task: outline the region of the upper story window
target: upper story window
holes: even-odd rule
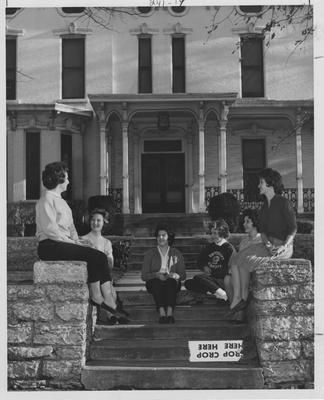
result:
[[[185,93],[185,40],[184,36],[172,36],[172,73],[173,71],[172,80],[172,87],[173,93]]]
[[[71,98],[84,98],[85,90],[85,39],[82,37],[74,38],[68,37],[70,38],[62,38],[62,99]]]
[[[139,69],[138,74],[138,89],[139,93],[152,93],[152,63],[151,40],[151,36],[144,36],[146,37],[138,36],[138,65]]]
[[[241,73],[242,93],[242,97],[264,97],[264,84],[263,61],[263,37],[257,36],[241,36]]]
[[[85,9],[85,7],[63,7],[62,9],[63,13],[68,14],[78,14],[82,13]]]
[[[7,100],[16,100],[16,79],[17,47],[17,39],[13,37],[14,38],[7,38],[6,41],[6,96]]]
[[[175,6],[173,7],[169,7],[169,11],[171,15],[176,16],[182,16],[186,14],[187,13],[189,9],[188,7],[180,6]]]

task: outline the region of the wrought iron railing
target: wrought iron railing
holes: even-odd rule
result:
[[[228,189],[227,192],[231,193],[239,200],[240,206],[242,210],[247,208],[258,209],[261,207],[262,202],[248,202],[244,201],[244,193],[243,189]],[[303,205],[305,213],[314,213],[314,188],[303,188]],[[294,209],[297,210],[297,188],[284,188],[283,194],[291,203]],[[209,186],[205,188],[205,197],[206,211],[208,207],[209,202],[212,197],[217,195],[221,192],[220,187],[216,186]]]
[[[121,188],[109,188],[108,193],[111,197],[112,196],[114,201],[116,205],[116,213],[120,214],[122,213],[123,195],[123,189]]]

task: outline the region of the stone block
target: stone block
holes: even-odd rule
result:
[[[65,321],[69,321],[74,319],[78,320],[82,320],[81,321],[86,319],[88,307],[88,303],[64,302],[63,304],[57,305],[55,307],[55,311],[57,316],[63,320]]]
[[[8,343],[13,343],[17,344],[24,343],[28,344],[31,343],[32,339],[32,323],[30,322],[26,322],[24,323],[18,323],[13,325],[9,324],[7,328],[7,339]]]
[[[29,347],[23,346],[19,347],[15,346],[17,347],[8,347],[8,356],[9,360],[19,360],[23,359],[42,358],[51,356],[53,352],[53,347],[51,346],[47,346]]]
[[[45,289],[37,286],[35,285],[8,285],[7,290],[7,296],[8,302],[13,301],[25,299],[23,300],[29,300],[40,299],[45,297]]]
[[[255,327],[254,331],[257,339],[264,340],[295,340],[312,336],[314,331],[314,321],[312,316],[257,316],[255,323]]]
[[[8,361],[8,378],[16,378],[21,379],[36,378],[38,373],[40,362],[39,360],[34,360],[32,361]]]
[[[31,303],[23,302],[19,302],[12,304],[10,308],[11,312],[18,320],[35,321],[51,321],[54,317],[54,303],[45,302],[44,300],[38,300]]]
[[[16,270],[25,270],[32,271],[34,263],[39,260],[37,253],[37,239],[34,237],[7,237],[7,270],[11,271]]]
[[[34,380],[36,379],[30,380],[16,380],[9,379],[8,385],[8,389],[11,390],[18,390],[22,391],[31,390],[42,390],[46,389],[46,384],[47,386],[46,380]]]
[[[312,281],[313,274],[312,273],[312,269],[310,261],[302,259],[276,260],[272,260],[268,259],[267,261],[261,263],[257,266],[253,275],[253,280],[255,283],[258,290],[260,286],[285,285],[290,285],[303,283]]]
[[[75,378],[77,379],[70,379],[65,381],[53,379],[51,379],[48,383],[49,388],[56,390],[66,391],[67,390],[76,390],[81,391],[79,390],[84,390],[84,386],[81,382],[79,378]]]
[[[276,361],[291,360],[298,359],[301,354],[301,350],[302,346],[300,341],[278,341],[272,342],[258,341],[257,346],[260,360],[265,361]]]
[[[86,344],[84,343],[83,345],[77,346],[68,346],[56,347],[55,350],[56,355],[58,359],[70,360],[71,359],[82,360],[85,355],[86,348]]]
[[[266,315],[281,314],[285,314],[290,312],[291,304],[292,300],[291,299],[285,300],[287,299],[283,300],[261,301],[255,301],[253,311],[255,315]]]
[[[81,369],[82,367],[80,362],[76,361],[70,361],[62,360],[52,361],[46,360],[43,364],[42,372],[43,376],[49,378],[53,378],[61,380],[70,380],[72,379],[81,381]]]
[[[50,300],[54,302],[63,302],[68,300],[81,301],[88,301],[89,296],[89,292],[87,284],[72,284],[68,285],[46,285],[46,293]]]
[[[87,266],[86,262],[80,261],[39,261],[34,264],[34,282],[43,284],[64,283],[87,283]]]
[[[295,285],[290,285],[292,286],[272,286],[261,288],[260,290],[256,289],[253,290],[253,296],[258,300],[277,300],[286,299],[297,298],[299,291],[299,286]]]
[[[70,324],[59,323],[55,322],[45,323],[35,322],[34,344],[62,345],[82,345],[86,340],[86,323],[74,324],[76,325]]]
[[[298,382],[310,382],[313,380],[314,372],[314,365],[313,361],[307,360],[289,360],[291,361],[273,362],[268,362],[262,363],[264,376],[267,383]]]
[[[308,359],[314,359],[314,341],[312,337],[310,340],[302,340],[301,342],[302,354],[303,358]]]
[[[302,300],[313,300],[314,298],[314,285],[313,283],[309,283],[309,284],[301,286],[300,285],[299,291],[298,298]]]
[[[296,301],[291,305],[291,309],[292,313],[297,314],[306,314],[313,315],[314,311],[314,304],[312,300],[312,302],[302,301]]]

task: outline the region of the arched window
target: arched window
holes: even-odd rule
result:
[[[245,14],[257,14],[262,12],[263,10],[263,6],[240,6],[238,7],[241,12]]]
[[[85,7],[63,7],[62,10],[65,14],[78,14],[82,13],[85,9]]]
[[[19,8],[14,8],[6,7],[5,12],[6,12],[6,16],[14,16],[12,15],[16,14],[17,11],[21,9]]]

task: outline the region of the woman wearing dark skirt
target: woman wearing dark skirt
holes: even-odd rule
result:
[[[116,309],[116,304],[112,296],[111,289],[111,275],[106,255],[100,251],[92,248],[81,245],[74,224],[71,209],[60,194],[66,190],[69,183],[68,176],[68,169],[64,162],[54,162],[47,165],[42,173],[42,181],[46,190],[36,204],[36,236],[38,240],[38,254],[40,259],[53,261],[60,260],[70,260],[83,261],[87,262],[88,278],[90,290],[90,304],[97,306],[98,310],[106,310],[115,315],[120,316]]]
[[[142,278],[146,283],[147,291],[152,294],[159,314],[159,323],[175,323],[173,314],[176,302],[177,294],[181,287],[181,280],[185,279],[186,275],[184,262],[182,254],[176,249],[171,246],[173,242],[173,236],[165,225],[160,225],[156,228],[155,235],[157,242],[157,247],[149,251],[145,254],[142,271]]]

